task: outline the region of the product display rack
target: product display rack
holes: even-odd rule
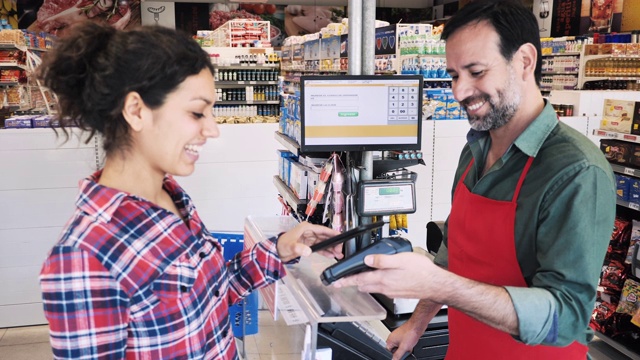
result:
[[[582,57],[582,52],[561,52],[557,53],[542,54],[543,61],[549,61],[549,59],[561,58],[571,56],[578,56],[578,69],[574,71],[542,71],[542,78],[540,86],[541,91],[544,95],[548,95],[549,92],[553,90],[575,90],[577,85],[558,85],[554,83],[553,76],[570,76],[575,78],[575,83],[578,84],[579,82],[580,69],[582,69],[581,61]]]
[[[597,337],[613,348],[634,360],[640,360],[640,354],[634,350],[625,342],[619,341],[597,331],[595,331]],[[611,139],[613,139],[640,144],[640,136],[635,135],[597,129],[593,129],[593,135]],[[638,169],[613,163],[610,163],[612,170],[616,173],[622,174],[638,178],[640,178],[640,169]],[[636,211],[640,211],[640,203],[625,201],[620,199],[616,199],[616,205]]]
[[[266,63],[262,64],[252,63],[244,63],[242,64],[214,64],[214,76],[216,80],[216,89],[220,92],[214,108],[218,111],[217,116],[250,116],[254,115],[269,116],[278,116],[280,103],[278,89],[279,63]],[[231,99],[227,98],[226,92],[235,95]]]
[[[600,54],[598,55],[585,55],[581,56],[579,76],[578,77],[578,89],[584,89],[584,84],[588,81],[610,80],[629,81],[636,81],[640,82],[640,67],[634,70],[635,74],[632,76],[622,75],[618,76],[614,75],[586,75],[587,66],[587,62],[594,60],[636,60],[640,63],[640,55],[607,54]]]
[[[17,80],[15,81],[11,81],[1,82],[0,85],[3,89],[2,103],[1,107],[13,109],[22,108],[29,105],[27,100],[26,102],[23,94],[27,89],[26,84],[22,84]],[[0,61],[0,69],[5,70],[13,70],[18,69],[25,73],[28,69],[26,64],[21,64],[15,61]],[[0,50],[17,50],[25,53],[27,50],[26,46],[21,46],[16,44],[6,43],[2,43],[0,46]],[[17,99],[12,99],[15,100],[19,102],[11,101],[7,92],[12,89],[20,94]]]

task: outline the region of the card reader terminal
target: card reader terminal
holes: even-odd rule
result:
[[[322,284],[329,285],[343,277],[355,274],[367,270],[372,270],[364,262],[364,258],[369,255],[378,254],[391,255],[403,252],[412,252],[412,242],[400,237],[395,237],[391,238],[385,238],[379,241],[373,243],[357,252],[350,257],[343,260],[325,269],[321,275]]]

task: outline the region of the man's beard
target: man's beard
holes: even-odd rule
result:
[[[510,78],[504,89],[498,90],[496,99],[492,99],[488,94],[483,94],[466,99],[460,103],[466,109],[469,104],[477,103],[479,101],[486,101],[490,108],[488,113],[483,116],[475,115],[473,116],[469,115],[469,122],[472,129],[479,131],[487,131],[497,129],[505,125],[512,119],[516,112],[521,101],[521,95],[514,85],[515,81],[515,73],[510,69]]]

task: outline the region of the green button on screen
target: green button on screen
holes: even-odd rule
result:
[[[358,112],[340,112],[337,114],[341,117],[354,117],[358,116]]]

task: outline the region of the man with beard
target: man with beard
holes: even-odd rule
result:
[[[390,334],[386,344],[396,359],[411,351],[433,317],[443,305],[448,305],[450,342],[446,359],[587,359],[587,344],[593,336],[588,324],[594,305],[597,284],[615,215],[615,184],[611,168],[598,148],[587,138],[558,120],[550,103],[544,100],[539,89],[541,73],[540,43],[537,21],[531,12],[513,1],[476,1],[462,8],[445,26],[442,36],[446,41],[446,58],[455,97],[467,111],[471,127],[458,166],[452,191],[452,208],[445,227],[444,240],[434,262],[416,253],[368,256],[365,262],[375,270],[339,280],[335,286],[357,286],[360,291],[384,294],[393,298],[417,298],[421,300],[410,320]]]

